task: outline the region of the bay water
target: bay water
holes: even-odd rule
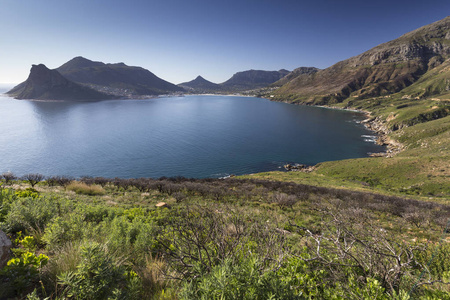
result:
[[[116,100],[93,102],[38,101],[18,100],[0,95],[0,173],[10,171],[19,176],[29,173],[39,173],[47,175],[123,177],[128,178],[149,177],[153,178],[179,176],[199,178],[210,177],[221,177],[282,169],[285,163],[299,163],[312,165],[325,161],[363,157],[369,153],[383,151],[382,147],[373,143],[373,134],[358,123],[365,118],[361,113],[280,103],[258,98],[233,96],[201,96],[170,97],[142,100]]]

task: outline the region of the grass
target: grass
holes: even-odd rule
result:
[[[66,188],[68,190],[73,191],[77,194],[94,195],[101,195],[105,194],[105,192],[103,188],[99,185],[89,185],[85,183],[76,181],[72,181]]]

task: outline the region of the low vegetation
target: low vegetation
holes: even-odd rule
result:
[[[77,181],[63,177],[51,177],[36,183],[33,188],[26,179],[10,179],[3,178],[0,196],[0,227],[14,242],[13,254],[7,266],[0,270],[0,298],[30,299],[323,299],[447,299],[450,295],[450,264],[448,260],[450,249],[448,242],[450,205],[366,192],[352,191],[287,182],[252,179],[187,179],[183,178],[129,179],[83,178]]]

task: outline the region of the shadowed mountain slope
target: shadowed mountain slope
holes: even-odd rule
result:
[[[76,57],[61,66],[57,69],[61,74],[70,80],[93,87],[100,90],[107,90],[110,92],[123,95],[124,93],[134,95],[157,95],[184,91],[182,87],[177,86],[158,77],[151,72],[143,68],[139,67],[128,66],[123,63],[108,64],[92,61],[82,57]]]
[[[113,99],[115,96],[108,95],[78,84],[64,78],[58,71],[49,69],[42,64],[32,66],[28,79],[15,87],[7,93],[17,99],[57,100],[94,100]]]

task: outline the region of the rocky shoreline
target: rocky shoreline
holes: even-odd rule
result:
[[[392,157],[404,150],[404,145],[390,138],[388,134],[392,132],[386,125],[386,121],[383,121],[381,117],[372,117],[370,112],[363,112],[367,115],[367,119],[361,122],[366,128],[377,133],[377,138],[376,143],[387,147],[387,150],[385,152],[375,153],[371,153],[370,156],[375,157]]]

